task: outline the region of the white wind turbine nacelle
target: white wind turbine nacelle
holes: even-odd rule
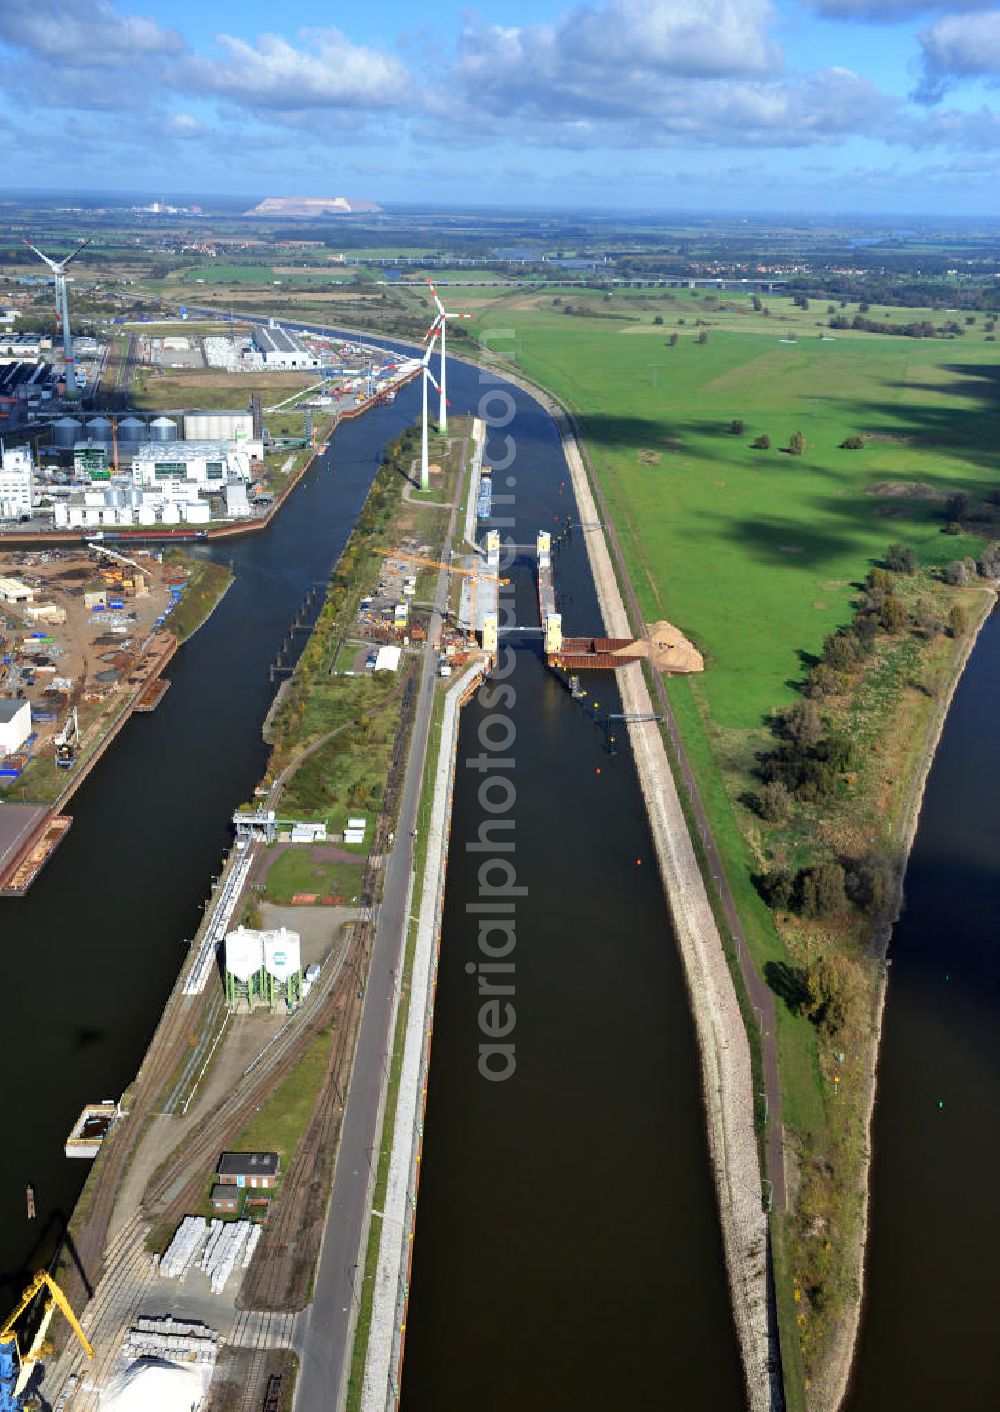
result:
[[[75,376],[75,363],[70,325],[65,273],[66,266],[94,239],[90,237],[80,243],[75,250],[61,260],[52,259],[25,239],[21,241],[50,268],[54,277],[57,326],[57,334],[61,325],[65,366],[66,398],[75,398],[78,394]]]
[[[448,319],[473,319],[473,314],[452,312],[446,310],[432,282],[428,277],[427,281],[437,310],[437,316],[428,332],[428,336],[439,331],[441,339],[441,367],[439,425],[439,430],[444,433],[447,429],[446,362],[446,327]]]

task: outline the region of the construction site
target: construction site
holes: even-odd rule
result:
[[[191,567],[149,549],[129,558],[102,544],[79,548],[0,554],[0,858],[0,893],[21,895],[69,826],[59,811],[132,711],[154,710],[169,685],[162,675],[179,642],[171,620],[190,582]]]

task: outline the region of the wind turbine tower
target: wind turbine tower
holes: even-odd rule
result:
[[[439,430],[443,433],[447,430],[446,364],[446,328],[448,319],[472,319],[474,315],[446,311],[433,283],[427,279],[437,310],[437,316],[428,333],[439,331],[441,339],[440,392]]]
[[[69,255],[58,261],[49,257],[24,239],[23,243],[49,267],[54,276],[56,311],[56,332],[62,331],[65,368],[66,397],[73,400],[79,396],[79,390],[76,383],[73,344],[70,323],[65,272],[66,267],[91,242],[92,236],[84,241]]]
[[[428,382],[432,383],[437,391],[441,392],[441,388],[430,372],[429,363],[434,350],[437,334],[435,330],[421,362],[422,398],[421,474],[420,489],[426,492],[429,488],[428,418]],[[442,407],[444,404],[444,395],[442,391]]]

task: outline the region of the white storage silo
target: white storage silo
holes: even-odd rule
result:
[[[301,970],[301,946],[299,934],[283,927],[263,934],[264,967],[268,974],[277,982],[284,985]]]
[[[160,443],[178,441],[178,428],[176,422],[169,418],[162,416],[154,419],[149,426],[149,433],[151,441]]]
[[[164,525],[178,525],[180,522],[180,509],[176,502],[165,502],[162,509],[161,519]]]
[[[224,950],[226,971],[245,984],[255,974],[261,970],[264,963],[264,947],[261,933],[257,931],[240,926],[233,932],[228,933],[225,938]]]

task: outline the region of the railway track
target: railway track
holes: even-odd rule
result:
[[[244,1281],[246,1292],[230,1342],[249,1355],[241,1412],[260,1412],[275,1350],[290,1348],[296,1305],[305,1304],[318,1244],[302,1237],[322,1221],[364,999],[367,971],[378,918],[377,896],[404,772],[416,690],[412,677],[404,688],[400,723],[388,770],[384,798],[362,884],[363,907],[342,960],[314,989],[297,1022],[192,1130],[148,1183],[139,1207],[108,1242],[108,1233],[121,1181],[148,1120],[157,1114],[162,1094],[182,1094],[192,1072],[191,1031],[209,1026],[223,1004],[218,983],[193,999],[181,993],[183,970],[135,1082],[127,1116],[113,1128],[99,1159],[100,1169],[84,1224],[80,1228],[66,1285],[77,1308],[89,1298],[82,1322],[100,1353],[91,1368],[74,1344],[51,1366],[45,1393],[57,1399],[72,1374],[84,1380],[73,1405],[80,1412],[96,1408],[96,1391],[110,1371],[124,1335],[156,1274],[142,1243],[150,1220],[177,1221],[201,1194],[206,1170],[267,1097],[292,1072],[308,1046],[331,1021],[336,1026],[323,1084]]]

